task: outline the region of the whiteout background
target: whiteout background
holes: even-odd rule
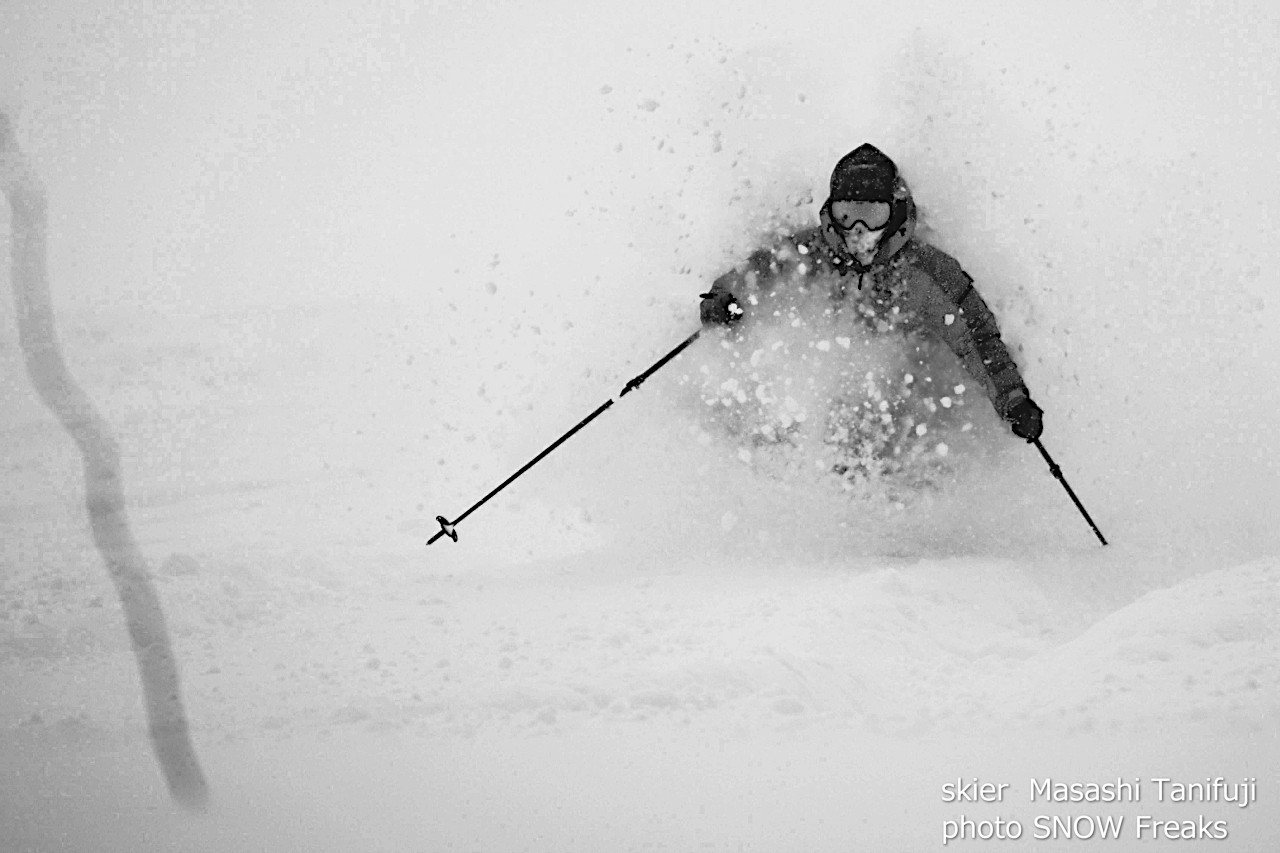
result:
[[[107,4],[13,0],[0,13],[0,99],[50,189],[51,272],[67,359],[124,441],[134,526],[156,570],[184,674],[189,713],[215,798],[205,817],[172,808],[145,743],[137,679],[115,596],[87,534],[76,450],[36,400],[23,372],[9,299],[0,312],[0,591],[0,847],[18,850],[940,850],[944,818],[1019,818],[1027,850],[1036,813],[1128,815],[1123,849],[1185,849],[1131,838],[1136,814],[1229,819],[1224,851],[1269,850],[1280,832],[1276,399],[1279,16],[1265,4],[989,4],[404,4]],[[1046,441],[1114,545],[1100,549],[1036,454],[1012,439],[938,496],[906,509],[845,500],[752,474],[730,446],[702,445],[678,379],[716,351],[707,340],[461,526],[462,542],[423,547],[437,513],[455,515],[692,330],[700,288],[746,252],[769,220],[811,221],[835,158],[871,140],[903,164],[937,244],[959,257],[995,309],[1047,419]],[[1029,778],[1258,778],[1256,806],[1156,804],[1077,807],[1029,804]],[[1003,805],[944,805],[940,786],[959,775],[1015,784]]]

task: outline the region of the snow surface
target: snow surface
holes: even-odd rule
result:
[[[1280,586],[1275,369],[1280,355],[1277,13],[1272,4],[773,4],[309,4],[93,4],[74,0],[11,0],[0,13],[0,100],[50,190],[51,275],[67,361],[123,441],[134,531],[153,564],[183,672],[188,713],[213,794],[207,814],[187,815],[170,802],[147,742],[137,674],[113,589],[89,538],[77,452],[27,384],[10,308],[0,309],[0,850],[924,851],[941,849],[946,819],[1020,819],[1022,840],[953,842],[946,849],[1075,849],[1091,842],[1031,839],[1036,814],[1126,815],[1125,837],[1106,849],[1271,851],[1280,837]],[[1047,414],[1045,442],[1113,545],[1101,549],[1034,451],[1013,439],[962,455],[955,480],[910,501],[843,496],[743,464],[737,446],[712,435],[681,378],[718,358],[717,340],[704,340],[460,526],[461,541],[424,547],[436,514],[456,515],[693,330],[697,293],[776,225],[812,222],[832,163],[861,141],[873,141],[903,164],[932,238],[973,273]],[[1032,804],[1030,778],[1104,782],[1117,777],[1258,780],[1254,805],[1158,803],[1148,782],[1140,804]],[[1226,819],[1231,837],[1215,843],[1134,839],[1136,816]],[[1000,803],[943,803],[942,786],[960,777],[1012,784]]]

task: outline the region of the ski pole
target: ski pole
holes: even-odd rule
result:
[[[1081,502],[1065,479],[1060,467],[1056,464],[1038,438],[1032,441],[1047,463],[1051,473],[1061,484],[1083,517],[1090,526],[1102,545],[1106,546],[1108,542],[1090,516]]]
[[[458,541],[456,526],[467,517],[517,479],[584,427],[614,404],[615,398],[610,398],[491,491],[452,521],[441,515],[435,518],[442,528],[428,540],[427,545],[432,544],[443,536],[447,536],[454,542]],[[702,332],[701,327],[642,373],[629,381],[618,395],[618,399],[635,390],[654,373],[668,363],[699,338]]]

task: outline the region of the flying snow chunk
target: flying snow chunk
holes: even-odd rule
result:
[[[816,343],[816,348],[820,351],[825,353],[831,351],[831,345],[829,341],[823,340]]]
[[[745,463],[750,464],[752,460],[752,453],[747,448],[741,448],[737,455],[739,460]]]
[[[945,443],[940,443],[936,446],[935,450],[938,455],[943,457],[947,456],[949,452],[949,446]]]
[[[851,345],[851,338],[847,337],[837,337],[836,341],[838,345],[845,349],[850,349]]]

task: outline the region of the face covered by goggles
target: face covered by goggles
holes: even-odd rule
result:
[[[839,200],[829,203],[828,214],[832,225],[840,234],[845,250],[861,264],[868,265],[874,261],[880,242],[892,214],[892,205],[886,201]]]
[[[877,231],[883,229],[888,223],[892,208],[888,201],[870,201],[840,200],[831,203],[829,209],[830,218],[835,227],[843,231],[853,230],[856,225],[861,223],[867,231]]]

